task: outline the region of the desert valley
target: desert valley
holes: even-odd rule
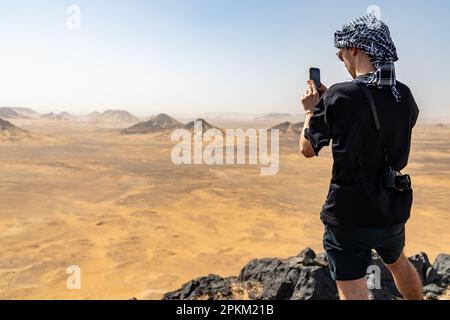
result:
[[[41,114],[30,109],[0,107],[0,299],[127,299],[131,297],[158,299],[165,293],[200,275],[215,273],[226,276],[236,274],[243,265],[252,258],[273,257],[290,257],[306,246],[322,252],[322,229],[319,213],[327,193],[332,161],[330,149],[324,149],[319,157],[312,160],[303,159],[298,152],[298,139],[303,125],[301,116],[284,114],[251,115],[227,114],[208,114],[201,117],[204,128],[275,128],[280,130],[280,169],[274,176],[261,176],[258,166],[238,165],[207,166],[203,165],[175,165],[170,157],[174,144],[169,137],[172,130],[180,128],[192,130],[194,117],[180,117],[162,114],[142,119],[124,110],[110,110],[77,116],[65,112]],[[414,132],[410,162],[405,171],[412,175],[415,200],[411,220],[407,228],[408,254],[426,251],[432,260],[439,253],[450,251],[448,208],[450,204],[450,125],[419,123]],[[82,287],[78,291],[66,288],[67,267],[75,264],[81,268]]]

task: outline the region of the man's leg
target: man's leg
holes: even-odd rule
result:
[[[391,264],[385,264],[386,266],[392,274],[398,289],[405,299],[410,300],[423,300],[422,282],[416,270],[409,261],[402,251],[402,253],[399,258],[395,263]]]
[[[325,230],[323,240],[323,245],[327,256],[328,264],[332,279],[336,281],[340,300],[368,300],[369,294],[366,277],[367,269],[371,261],[371,250],[370,245],[366,243],[366,239],[372,239],[371,231],[367,229],[353,228],[347,228],[325,224]]]
[[[364,278],[358,280],[346,281],[336,281],[337,286],[339,294],[340,300],[368,300],[369,293],[367,285],[367,280],[364,276]]]

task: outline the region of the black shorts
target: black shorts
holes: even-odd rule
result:
[[[376,250],[379,255],[385,264],[392,264],[396,262],[402,253],[405,243],[405,224],[401,224],[387,227],[377,228],[364,228],[337,226],[325,223],[325,230],[323,240],[323,245],[326,252],[330,271],[333,279],[340,281],[356,280],[364,277],[371,262],[371,255],[372,249]]]

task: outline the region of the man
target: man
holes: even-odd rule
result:
[[[323,243],[327,256],[332,277],[336,281],[340,299],[364,300],[368,298],[366,271],[371,262],[372,249],[376,250],[391,273],[399,290],[405,299],[422,299],[422,285],[418,274],[403,253],[405,242],[405,224],[409,217],[412,203],[412,190],[407,188],[402,191],[387,188],[383,181],[388,165],[399,172],[406,167],[409,155],[412,129],[416,123],[419,111],[412,94],[407,86],[396,81],[394,63],[398,59],[395,46],[391,38],[389,28],[373,15],[367,15],[354,20],[335,33],[335,45],[338,49],[338,58],[343,62],[354,80],[337,84],[328,89],[323,84],[318,89],[313,81],[308,81],[307,90],[301,100],[305,113],[305,123],[300,142],[301,153],[307,158],[318,156],[320,150],[331,142],[334,162],[331,182],[327,198],[321,212],[321,219],[325,227]],[[377,131],[369,96],[373,97],[380,124],[380,131]]]

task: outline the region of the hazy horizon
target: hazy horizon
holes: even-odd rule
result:
[[[126,111],[142,120],[151,117],[156,116],[160,114],[165,113],[174,118],[184,119],[189,119],[206,118],[210,117],[219,119],[219,117],[225,120],[253,120],[258,117],[272,115],[284,115],[286,118],[291,117],[297,119],[293,122],[302,122],[304,119],[302,112],[296,112],[292,113],[286,112],[262,112],[258,113],[228,112],[194,112],[190,113],[186,112],[179,112],[175,111],[173,112],[159,111],[147,113],[135,113],[126,108],[120,108],[114,109],[110,108],[102,109],[93,109],[84,113],[73,113],[63,109],[56,111],[52,110],[46,112],[42,112],[37,109],[20,106],[0,106],[0,108],[23,108],[30,109],[42,115],[53,113],[58,114],[65,112],[77,117],[83,117],[95,112],[102,113],[108,111]],[[434,117],[421,116],[418,121],[420,123],[450,124],[450,116],[444,117],[438,116]]]
[[[351,0],[343,2],[317,1],[310,3],[295,1],[242,2],[234,1],[213,2],[203,1],[160,1],[111,3],[106,1],[47,1],[38,3],[27,1],[2,3],[0,14],[0,31],[3,58],[0,62],[0,106],[27,107],[42,113],[65,111],[77,115],[112,109],[123,109],[139,116],[147,116],[164,112],[172,115],[236,112],[243,114],[284,113],[301,114],[299,99],[303,91],[309,65],[322,68],[323,83],[329,86],[350,78],[342,63],[337,60],[333,43],[333,32],[352,18],[365,14],[372,2]],[[401,59],[396,63],[399,80],[410,86],[421,110],[421,119],[450,121],[449,103],[439,96],[450,83],[449,77],[450,65],[446,63],[449,43],[442,41],[450,34],[450,21],[446,17],[450,4],[429,5],[429,2],[409,1],[379,1],[381,18],[389,25]],[[67,6],[77,4],[81,10],[81,30],[67,29]],[[431,60],[428,48],[433,48]]]

